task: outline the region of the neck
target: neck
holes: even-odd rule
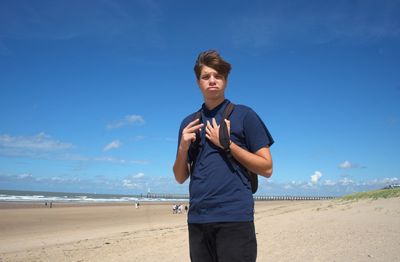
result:
[[[205,105],[206,106],[208,110],[212,110],[213,109],[222,103],[225,99],[225,97],[221,97],[221,98],[210,100],[206,100],[204,101]]]

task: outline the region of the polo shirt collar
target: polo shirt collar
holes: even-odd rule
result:
[[[205,116],[215,116],[222,108],[227,105],[229,101],[230,100],[226,99],[225,100],[213,109],[211,110],[207,109],[207,108],[204,102],[203,104],[202,107],[202,110]]]

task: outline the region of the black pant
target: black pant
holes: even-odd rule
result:
[[[190,257],[192,262],[255,262],[257,254],[257,245],[254,224],[253,220],[252,222],[234,222],[218,223],[196,224],[188,224],[189,234]]]

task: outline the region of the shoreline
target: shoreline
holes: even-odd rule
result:
[[[107,206],[130,206],[135,207],[135,202],[118,201],[100,202],[67,202],[47,201],[47,203],[53,202],[52,208],[71,207],[80,207],[80,206],[84,207]],[[5,209],[17,209],[34,208],[34,209],[38,208],[42,208],[46,209],[51,207],[45,205],[45,201],[0,201],[0,210]],[[185,204],[189,201],[137,201],[142,205],[140,206],[147,205],[171,205],[174,203],[180,203]]]
[[[189,199],[179,200],[171,200],[149,200],[127,201],[86,201],[88,202],[81,201],[0,201],[0,209],[9,209],[22,208],[20,209],[29,208],[51,208],[45,205],[46,202],[49,204],[51,202],[53,203],[52,208],[69,207],[75,207],[84,206],[88,207],[95,206],[134,206],[136,202],[139,202],[141,206],[146,205],[170,205],[179,203],[184,205],[189,203]],[[310,202],[315,202],[334,201],[337,199],[332,199],[328,200],[326,199],[304,200],[294,200],[290,199],[278,200],[256,200],[255,198],[254,203],[264,203],[268,202],[273,203]]]

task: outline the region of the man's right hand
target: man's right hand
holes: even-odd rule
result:
[[[204,125],[203,123],[198,124],[200,120],[199,119],[195,119],[195,120],[191,122],[183,129],[180,144],[180,150],[187,151],[189,150],[190,144],[196,140],[196,133],[199,129],[199,132]]]

